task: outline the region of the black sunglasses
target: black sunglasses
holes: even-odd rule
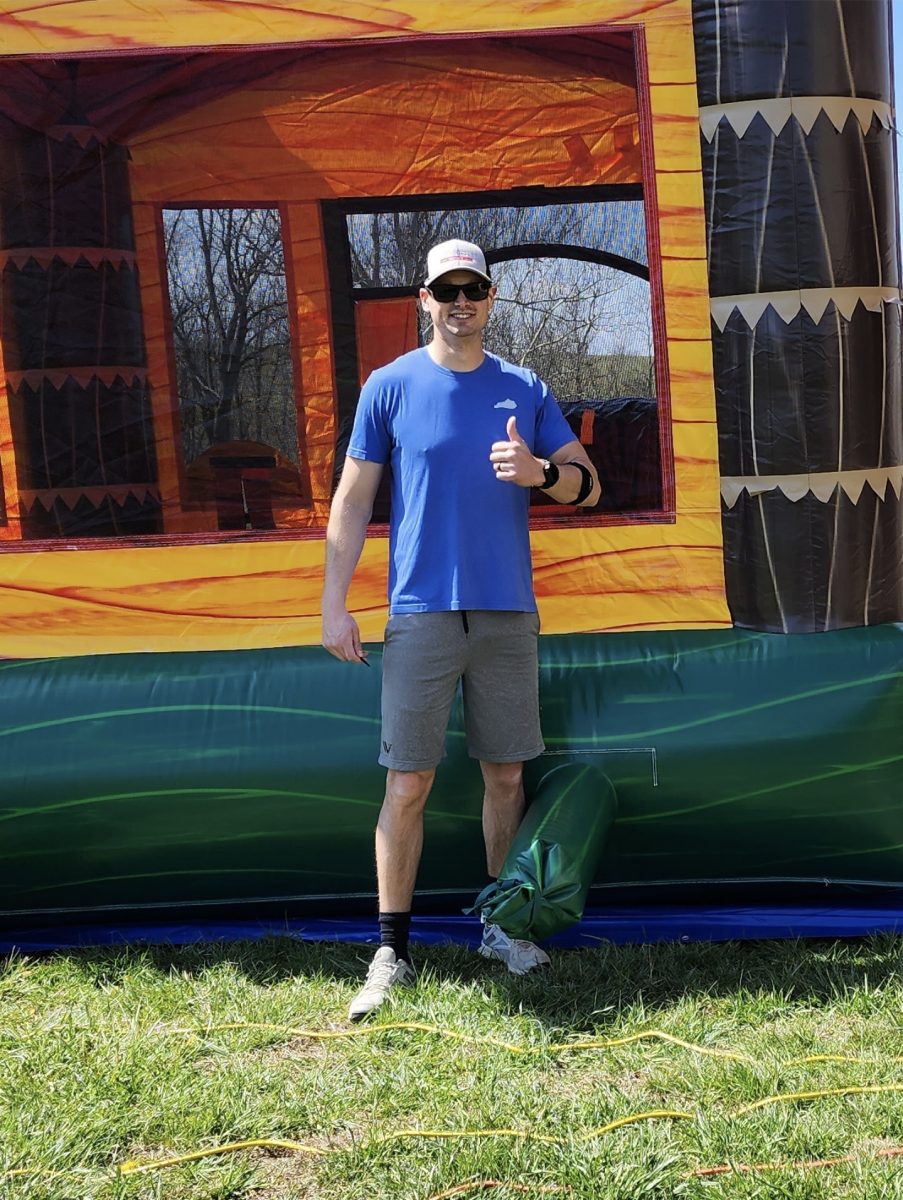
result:
[[[463,292],[467,300],[475,302],[487,299],[492,285],[489,281],[480,280],[465,284],[443,283],[434,283],[426,288],[437,302],[445,304],[452,302],[457,299],[459,293]]]

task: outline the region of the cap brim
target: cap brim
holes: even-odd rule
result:
[[[492,283],[491,277],[487,274],[477,269],[470,266],[461,265],[450,267],[438,273],[431,276],[424,280],[422,286],[429,288],[434,282],[455,271],[467,271],[488,283]]]

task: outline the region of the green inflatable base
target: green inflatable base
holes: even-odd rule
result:
[[[377,756],[381,646],[371,652],[372,671],[336,662],[320,649],[164,654],[4,662],[0,695],[0,915],[304,901],[321,911],[373,907],[372,835],[384,784]],[[731,884],[780,887],[822,881],[903,887],[903,626],[891,625],[823,634],[784,636],[725,631],[544,637],[541,642],[542,705],[547,752],[527,768],[528,789],[558,763],[592,763],[610,779],[618,795],[618,815],[593,883],[626,894]],[[426,819],[426,843],[418,886],[432,907],[485,885],[479,768],[467,756],[458,706]]]

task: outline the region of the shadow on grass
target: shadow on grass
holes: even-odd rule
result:
[[[636,946],[601,945],[597,950],[566,950],[555,953],[552,968],[538,977],[515,978],[502,973],[495,975],[495,988],[506,995],[511,1010],[529,1011],[548,1026],[578,1034],[616,1023],[622,1009],[640,1007],[653,1016],[685,998],[704,997],[773,996],[783,1004],[810,1004],[814,1007],[830,1006],[864,988],[875,990],[903,979],[903,940],[888,934],[873,938],[845,941],[821,940],[756,941],[724,943],[660,943]]]
[[[552,950],[552,967],[523,977],[511,976],[500,963],[485,962],[469,947],[453,944],[414,947],[413,956],[425,982],[454,989],[480,985],[502,1011],[529,1014],[555,1033],[579,1035],[617,1024],[621,1010],[642,1008],[654,1022],[654,1013],[688,997],[774,996],[781,1003],[829,1006],[864,990],[873,991],[903,980],[903,939],[889,934],[865,939],[679,943],[619,946],[602,942],[597,949]],[[336,1014],[343,1014],[350,984],[362,981],[374,945],[302,940],[289,936],[256,941],[195,943],[183,946],[146,944],[61,951],[40,958],[67,957],[97,986],[115,985],[140,966],[195,979],[226,964],[255,986],[277,985],[296,978],[315,978],[336,985]],[[404,1019],[417,1019],[416,989],[406,994]]]

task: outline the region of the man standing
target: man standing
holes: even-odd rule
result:
[[[530,372],[483,351],[483,333],[496,297],[481,248],[456,239],[432,248],[419,300],[433,325],[432,341],[371,374],[362,391],[345,463],[328,522],[322,644],[343,662],[367,662],[357,623],[347,609],[347,592],[362,550],[381,473],[387,464],[391,473],[389,620],[384,638],[381,764],[388,767],[385,796],[375,832],[380,942],[363,988],[351,1004],[349,1019],[358,1021],[381,1004],[393,986],[415,980],[408,949],[411,904],[423,839],[423,812],[444,747],[446,727],[459,678],[462,682],[468,753],[479,759],[484,783],[483,826],[489,875],[496,877],[524,812],[523,763],[544,750],[539,723],[537,645],[539,624],[533,592],[528,527],[529,489],[539,487],[557,502],[592,506],[600,496],[597,474],[546,385]],[[550,961],[542,949],[486,924],[480,952],[521,974]]]

